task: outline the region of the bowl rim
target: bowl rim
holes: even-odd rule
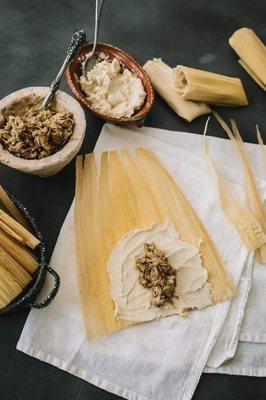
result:
[[[140,64],[129,54],[122,49],[108,43],[98,42],[97,46],[103,47],[98,50],[104,52],[104,48],[113,53],[119,53],[136,67],[141,73],[145,78],[146,85],[143,86],[148,86],[148,90],[149,91],[145,90],[146,94],[146,98],[144,103],[141,108],[137,112],[137,114],[130,117],[113,117],[102,113],[97,109],[91,105],[79,87],[79,84],[74,76],[74,72],[71,72],[71,69],[74,63],[77,62],[81,63],[81,60],[79,60],[84,54],[84,50],[88,51],[92,48],[93,44],[92,42],[86,42],[75,56],[71,61],[68,66],[66,72],[66,76],[68,84],[72,92],[79,101],[96,116],[102,119],[115,124],[126,123],[133,123],[144,119],[149,112],[153,106],[155,101],[155,96],[154,89],[150,80],[146,72]],[[144,80],[140,78],[143,81]]]
[[[61,150],[49,156],[39,160],[37,159],[29,160],[18,157],[14,155],[4,148],[0,142],[0,162],[8,166],[16,169],[29,168],[35,171],[42,170],[47,167],[54,167],[68,160],[70,156],[74,156],[79,150],[84,139],[86,130],[86,120],[84,111],[78,101],[70,95],[60,90],[59,89],[55,96],[60,105],[72,113],[75,123],[74,129],[69,141],[65,144]],[[50,88],[45,86],[31,86],[29,87],[23,88],[11,93],[0,100],[0,111],[3,109],[20,100],[31,95],[35,95],[43,97],[46,95]]]

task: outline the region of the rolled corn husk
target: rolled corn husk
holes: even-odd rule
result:
[[[29,273],[12,257],[1,247],[0,248],[0,266],[6,270],[12,275],[14,279],[22,288],[26,287],[26,286],[31,280],[32,279]]]
[[[1,185],[0,186],[0,209],[1,209],[6,212],[11,216],[19,223],[24,227],[29,230],[29,225],[25,218],[17,208],[13,202],[11,200]]]
[[[228,42],[238,55],[240,58],[239,62],[246,71],[256,82],[259,85],[266,91],[266,48],[263,42],[257,36],[252,29],[246,28],[242,28],[234,32]]]
[[[0,246],[9,254],[21,265],[31,274],[35,271],[39,264],[37,260],[31,252],[19,243],[12,239],[0,228]]]
[[[242,83],[240,79],[200,70],[180,65],[174,69],[177,90],[181,93],[186,100],[201,101],[210,104],[225,106],[243,106],[248,104],[248,102]]]
[[[177,91],[173,69],[166,64],[160,59],[154,59],[146,62],[146,63],[143,67],[150,79],[152,84],[157,92],[176,113],[182,118],[189,122],[201,115],[205,115],[211,112],[209,106],[201,102],[188,101]]]
[[[33,249],[41,242],[26,229],[10,216],[2,210],[0,210],[0,228],[4,230],[8,235],[22,244],[27,246]]]
[[[0,266],[0,307],[2,308],[6,306],[13,300],[22,292],[22,288],[15,280],[12,274]]]

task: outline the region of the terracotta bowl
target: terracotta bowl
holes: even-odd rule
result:
[[[17,157],[4,149],[0,143],[0,162],[8,166],[29,174],[45,177],[51,176],[57,173],[73,159],[79,151],[85,136],[86,126],[86,121],[84,111],[78,102],[71,96],[61,91],[58,91],[55,97],[55,103],[58,110],[63,110],[70,111],[73,115],[75,123],[73,134],[61,150],[54,154],[45,158],[38,160],[28,160]],[[0,111],[5,111],[14,115],[19,112],[21,106],[27,99],[31,99],[33,106],[40,103],[47,93],[49,89],[48,87],[29,87],[17,91],[7,96],[0,101]]]
[[[147,115],[154,103],[154,91],[151,83],[144,69],[127,53],[120,49],[108,44],[98,43],[97,48],[97,52],[102,52],[108,56],[111,61],[114,57],[123,65],[131,71],[138,77],[141,79],[146,93],[146,98],[142,107],[131,117],[123,117],[119,118],[113,117],[103,114],[93,107],[91,105],[89,101],[81,90],[78,80],[82,73],[82,63],[88,53],[92,50],[93,45],[91,42],[84,45],[71,62],[66,72],[66,75],[69,86],[73,93],[80,103],[84,105],[88,109],[96,116],[108,122],[121,125],[125,125],[134,123],[137,125],[142,125]]]

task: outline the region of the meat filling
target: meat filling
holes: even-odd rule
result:
[[[167,303],[171,303],[175,292],[176,280],[176,270],[171,265],[166,255],[165,251],[158,249],[155,243],[144,243],[145,255],[136,257],[136,266],[139,271],[139,281],[142,286],[152,291],[152,298],[151,305],[155,305],[156,307],[160,307]]]

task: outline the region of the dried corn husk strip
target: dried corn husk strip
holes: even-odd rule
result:
[[[155,89],[158,93],[177,114],[182,118],[189,122],[201,115],[207,114],[211,112],[209,106],[201,102],[197,102],[186,100],[183,97],[177,90],[173,69],[171,68],[160,59],[154,59],[147,62],[143,67],[150,79]]]
[[[0,266],[0,304],[1,308],[5,307],[6,306],[13,300],[22,292],[22,288],[21,287],[15,280],[12,274],[7,271],[7,270]]]
[[[16,240],[20,242],[21,244],[26,245],[33,249],[39,244],[40,244],[40,241],[36,238],[26,229],[5,212],[1,210],[0,211],[0,227],[4,230],[12,237]]]
[[[10,199],[5,191],[1,185],[0,186],[0,208],[7,212],[9,214],[19,223],[25,228],[29,230],[29,225],[25,218]]]
[[[238,55],[240,58],[240,63],[245,69],[264,90],[266,90],[266,47],[254,32],[253,30],[246,28],[241,28],[235,32],[229,39],[229,43]]]
[[[230,222],[236,230],[248,250],[254,251],[266,243],[266,237],[260,224],[252,214],[241,203],[224,180],[218,173],[209,152],[207,140],[206,138],[204,142],[205,157],[209,168],[213,176],[217,190],[221,206],[225,214]]]
[[[231,119],[232,125],[232,131],[223,119],[216,113],[214,113],[216,118],[228,135],[234,144],[237,151],[240,156],[242,163],[244,171],[245,179],[245,188],[247,196],[249,208],[254,217],[258,220],[262,228],[264,233],[266,234],[266,211],[264,207],[263,202],[258,189],[256,183],[248,158],[241,136],[234,121]],[[262,245],[256,252],[258,262],[263,264],[266,263],[266,245]]]
[[[181,93],[186,100],[201,101],[210,104],[228,106],[241,106],[249,104],[242,84],[240,79],[226,76],[179,65],[174,70],[177,90]]]
[[[146,160],[146,171],[151,172],[150,181],[160,180],[164,196],[169,190],[169,194],[166,198],[171,210],[171,215],[184,241],[187,241],[195,245],[200,240],[202,241],[200,249],[202,257],[203,266],[208,270],[208,280],[213,286],[213,294],[212,298],[214,303],[226,300],[235,296],[235,289],[233,284],[216,248],[200,220],[188,201],[171,177],[159,161],[151,151],[142,149],[137,151],[141,156],[142,160]],[[165,200],[162,191],[157,193],[157,199],[160,203],[159,204],[163,203]],[[149,162],[152,166],[152,168],[149,167]]]
[[[96,258],[93,250],[96,245],[93,229],[93,223],[94,213],[92,199],[92,186],[91,182],[88,182],[88,176],[85,183],[85,173],[90,174],[87,170],[83,170],[83,157],[81,156],[77,158],[76,169],[76,185],[75,208],[75,226],[77,251],[78,275],[81,301],[82,305],[84,320],[87,336],[93,338],[93,335],[100,335],[103,330],[106,330],[105,322],[100,317],[94,326],[93,316],[96,315],[101,316],[101,311],[96,297],[97,287],[94,288],[90,278],[91,276],[91,269],[94,268],[96,273],[97,269]],[[88,253],[86,244],[91,243],[90,251]]]
[[[256,125],[256,130],[258,143],[260,147],[261,158],[263,162],[265,168],[264,172],[265,178],[266,176],[266,144],[265,146],[259,129],[258,125]]]
[[[38,266],[38,262],[34,256],[33,254],[32,254],[24,247],[10,238],[1,228],[0,230],[0,246],[7,252],[22,266],[31,274],[35,271]]]
[[[93,339],[105,334],[118,330],[120,324],[114,317],[114,306],[109,294],[109,285],[107,272],[105,264],[103,260],[103,248],[104,238],[101,231],[100,214],[99,206],[100,202],[96,166],[94,156],[91,154],[85,157],[84,168],[82,168],[82,159],[78,157],[77,164],[77,177],[75,215],[75,221],[77,240],[77,250],[78,272],[80,291],[87,337]]]
[[[5,269],[10,273],[11,273],[15,281],[23,288],[31,281],[31,277],[29,273],[12,257],[1,247],[0,248],[0,266]]]

